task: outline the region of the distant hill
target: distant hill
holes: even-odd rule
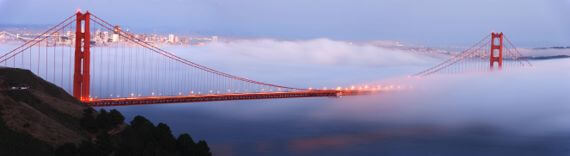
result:
[[[523,58],[531,60],[542,60],[555,59],[559,59],[570,58],[570,46],[555,46],[551,47],[543,47],[528,49],[522,49],[521,51],[525,57],[523,57]]]
[[[563,46],[555,46],[551,47],[546,47],[532,48],[536,50],[540,50],[555,49],[570,49],[570,46],[565,47]]]
[[[557,55],[553,56],[528,56],[522,57],[523,59],[536,60],[542,60],[557,59],[570,58],[570,56],[568,55]]]

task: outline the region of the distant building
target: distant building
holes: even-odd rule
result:
[[[106,31],[104,31],[102,36],[103,40],[103,41],[108,42],[109,42],[109,33]]]
[[[120,35],[119,35],[121,31],[121,28],[118,26],[114,26],[113,31],[113,33],[111,37],[111,42],[119,42],[120,40]]]
[[[133,34],[133,36],[123,34],[129,30],[118,26],[114,26],[110,31],[103,29],[96,29],[91,32],[91,40],[94,45],[101,46],[105,46],[110,44],[108,43],[126,42],[132,38],[137,39],[143,41],[147,43],[159,45],[161,44],[182,45],[186,46],[191,45],[201,46],[206,45],[211,42],[215,42],[222,39],[217,36],[179,36],[173,33],[164,35],[154,34]],[[61,45],[74,45],[76,36],[75,30],[67,30],[62,33],[56,32],[51,36],[57,36],[52,40],[49,41],[54,41],[54,44]],[[22,41],[22,37],[28,40],[29,36],[37,36],[41,34],[29,32],[19,33],[13,33],[2,31],[0,31],[0,42],[13,41]]]
[[[175,43],[175,38],[176,38],[174,34],[169,34],[168,37],[168,42],[172,44]]]
[[[112,42],[119,42],[119,38],[120,39],[118,34],[112,34],[111,41]]]

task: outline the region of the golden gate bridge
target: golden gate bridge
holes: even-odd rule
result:
[[[139,35],[124,31],[118,27],[88,12],[83,13],[77,12],[41,34],[8,52],[0,55],[0,64],[9,67],[26,69],[61,87],[72,88],[71,92],[75,98],[90,106],[113,106],[168,103],[217,101],[307,97],[331,97],[372,94],[388,90],[393,87],[383,86],[351,88],[315,89],[291,87],[253,80],[223,72],[202,65],[176,55],[146,41]],[[507,68],[533,66],[520,53],[503,33],[492,33],[471,47],[443,62],[413,75],[417,77],[425,77],[436,74],[445,73],[479,72],[509,69]],[[105,43],[95,42],[93,38],[101,38],[102,33],[91,33],[100,30],[105,30],[111,32],[119,37],[119,41]],[[71,37],[65,37],[59,34],[71,34]],[[69,42],[69,44],[55,44],[55,43]]]

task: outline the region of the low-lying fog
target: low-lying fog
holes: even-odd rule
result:
[[[297,87],[325,86],[332,87],[373,82],[413,86],[406,90],[381,93],[376,95],[334,98],[311,98],[218,102],[117,107],[110,107],[105,109],[118,109],[131,119],[136,115],[144,115],[156,123],[161,122],[167,123],[175,133],[189,133],[196,139],[207,139],[215,155],[570,155],[570,59],[531,61],[534,67],[500,72],[447,75],[438,75],[422,79],[406,77],[443,61],[441,57],[409,50],[409,48],[385,47],[323,39],[300,41],[281,41],[266,39],[211,43],[201,47],[164,47],[188,59],[222,71],[262,81]],[[526,48],[525,54],[549,55]],[[556,53],[569,54],[568,50]]]
[[[532,61],[534,67],[506,72],[480,73],[435,76],[425,79],[407,78],[407,76],[441,61],[438,57],[414,53],[409,51],[321,39],[306,41],[247,40],[228,43],[218,43],[202,47],[189,48],[188,53],[180,54],[199,62],[224,70],[272,82],[304,86],[308,84],[330,86],[378,81],[387,84],[394,83],[414,86],[409,90],[383,93],[372,96],[241,101],[123,107],[117,107],[131,117],[136,114],[148,115],[153,121],[169,123],[176,133],[189,132],[197,139],[207,139],[213,148],[214,153],[224,155],[248,155],[252,154],[273,155],[481,155],[568,155],[570,150],[570,100],[569,96],[570,86],[570,59]]]

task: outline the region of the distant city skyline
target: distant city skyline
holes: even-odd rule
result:
[[[466,1],[444,0],[419,1],[415,0],[319,0],[315,1],[295,0],[246,0],[242,1],[220,0],[169,0],[165,1],[155,0],[125,0],[120,2],[109,0],[88,1],[84,0],[53,0],[49,1],[33,0],[0,0],[0,24],[37,24],[44,25],[55,24],[78,9],[87,10],[110,21],[140,32],[160,32],[193,33],[238,37],[260,37],[295,40],[300,39],[329,38],[337,40],[397,40],[412,43],[436,46],[469,44],[492,31],[503,31],[521,46],[537,47],[544,46],[570,45],[570,4],[570,0],[506,0],[502,1],[484,0],[470,0]]]

